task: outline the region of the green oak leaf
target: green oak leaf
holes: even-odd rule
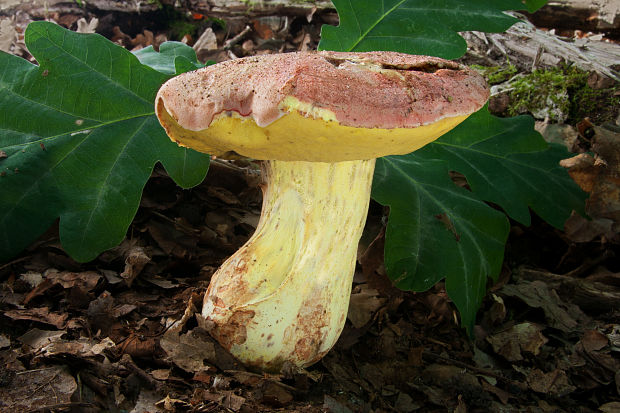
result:
[[[560,228],[573,210],[583,211],[585,195],[559,164],[559,160],[570,156],[565,149],[555,146],[548,147],[540,135],[532,129],[533,120],[527,116],[503,119],[491,115],[484,107],[450,132],[412,154],[379,159],[374,179],[372,196],[376,201],[391,208],[386,234],[385,263],[387,273],[399,288],[423,292],[445,277],[447,292],[458,308],[464,325],[471,331],[477,310],[484,295],[487,277],[495,278],[500,271],[508,228],[506,216],[482,201],[490,201],[502,207],[508,215],[525,224],[530,222],[530,208],[547,221]],[[467,179],[471,192],[456,186],[449,178],[449,171],[461,172]]]
[[[157,53],[152,46],[148,46],[132,53],[139,59],[141,63],[150,67],[162,73],[169,75],[177,75],[182,73],[200,68],[205,66],[197,60],[195,51],[189,46],[180,42],[169,41],[161,44]]]
[[[584,203],[584,194],[560,165],[559,161],[570,156],[566,149],[554,145],[550,147],[534,129],[534,119],[529,116],[521,116],[510,118],[493,117],[486,108],[475,113],[449,133],[418,151],[417,155],[425,159],[442,159],[448,161],[451,169],[465,175],[472,190],[479,198],[500,205],[510,217],[525,225],[530,225],[530,208],[546,221],[558,228],[563,228],[564,222],[573,210],[582,211]]]
[[[504,13],[504,11],[525,9],[524,4],[519,0],[379,0],[333,0],[340,19],[339,27],[323,25],[318,50],[349,51],[395,51],[412,54],[429,55],[452,59],[462,56],[466,50],[466,41],[457,33],[461,31],[476,30],[490,32],[502,32],[519,20]]]
[[[533,13],[547,4],[548,0],[523,0],[524,3],[528,12]]]
[[[157,89],[170,77],[142,64],[132,53],[96,34],[77,34],[50,22],[34,22],[29,25],[25,34],[26,45],[39,64],[34,65],[21,58],[0,52],[0,152],[0,261],[5,261],[23,249],[50,226],[56,219],[60,218],[60,237],[64,248],[75,260],[84,261],[92,259],[101,252],[120,243],[138,208],[142,190],[156,162],[160,161],[174,180],[183,187],[190,187],[202,181],[208,168],[208,156],[180,148],[169,140],[155,117],[153,105]]]
[[[372,196],[378,202],[391,208],[386,231],[385,262],[386,271],[397,287],[405,290],[424,291],[442,279],[446,278],[446,290],[460,312],[463,325],[471,331],[477,311],[485,294],[487,278],[499,274],[503,258],[504,246],[509,230],[508,220],[504,214],[491,208],[470,192],[455,185],[448,176],[448,163],[444,161],[422,159],[414,153],[403,156],[390,156],[378,159],[373,183]]]

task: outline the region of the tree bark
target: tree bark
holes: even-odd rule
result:
[[[237,16],[261,16],[274,15],[305,16],[317,12],[321,13],[326,11],[335,12],[335,8],[330,0],[302,1],[296,0],[257,0],[253,1],[229,0],[194,0],[189,2],[191,9],[214,17]]]
[[[538,68],[556,67],[563,62],[574,64],[583,70],[590,71],[595,71],[620,82],[620,74],[617,69],[620,61],[620,48],[617,44],[588,38],[569,38],[561,37],[549,32],[538,29],[528,22],[521,22],[514,25],[503,33],[466,32],[462,34],[467,41],[469,49],[465,59],[467,63],[477,63],[489,66],[503,65],[508,61],[514,64],[522,71],[528,71]]]
[[[539,280],[543,281],[550,287],[557,290],[559,295],[574,303],[584,310],[599,313],[612,311],[616,310],[620,301],[620,291],[615,287],[608,284],[595,281],[563,275],[529,269],[521,268],[514,276],[529,281]]]
[[[614,38],[620,38],[620,2],[617,0],[551,0],[547,5],[532,14],[526,13],[528,19],[538,27],[599,32],[603,32]]]
[[[267,16],[289,16],[294,17],[305,16],[309,18],[315,14],[325,14],[329,16],[332,23],[337,24],[337,15],[334,7],[330,0],[303,1],[294,0],[187,0],[181,2],[177,9],[200,13],[210,17],[223,18],[253,18]],[[151,2],[131,0],[127,1],[105,0],[83,0],[81,6],[78,1],[58,0],[34,0],[27,2],[15,0],[0,0],[0,14],[12,14],[17,11],[25,11],[35,18],[45,18],[53,13],[84,15],[88,12],[94,12],[149,13],[158,11],[161,6],[155,2]],[[169,6],[175,7],[175,0],[161,0],[160,3]]]

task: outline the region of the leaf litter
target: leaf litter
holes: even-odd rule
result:
[[[75,263],[60,250],[56,230],[45,234],[18,260],[0,266],[2,321],[0,328],[0,411],[70,410],[92,411],[181,411],[418,412],[515,411],[526,406],[531,412],[616,412],[620,403],[620,315],[614,300],[620,292],[620,269],[614,260],[618,252],[618,219],[615,212],[618,158],[617,132],[591,125],[595,138],[579,135],[592,155],[564,164],[579,183],[593,194],[587,208],[591,222],[578,217],[568,223],[565,235],[536,220],[529,229],[513,221],[503,278],[485,299],[470,340],[459,327],[456,313],[442,283],[421,294],[394,289],[383,268],[383,208],[373,203],[365,237],[369,241],[361,248],[347,325],[336,347],[320,362],[304,371],[284,370],[276,375],[255,374],[242,366],[213,341],[194,314],[200,311],[202,293],[216,267],[251,235],[260,213],[260,191],[254,167],[243,162],[213,162],[206,183],[187,191],[179,190],[158,167],[144,190],[141,208],[124,243],[86,264]],[[262,20],[252,24],[253,28],[233,50],[238,55],[255,52],[279,27],[275,21]],[[158,43],[145,29],[141,38],[124,34],[119,28],[115,33],[129,48]],[[213,47],[223,43],[209,34],[203,54],[222,57],[227,52]],[[308,47],[309,28],[286,39],[293,47]]]

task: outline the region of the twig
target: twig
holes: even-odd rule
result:
[[[27,374],[28,374],[54,369],[57,367],[47,367],[45,368],[36,369],[30,370],[20,371],[14,374],[18,375]]]
[[[592,310],[598,312],[612,311],[617,309],[620,298],[620,291],[612,286],[598,281],[591,281],[587,279],[578,278],[577,276],[583,273],[585,269],[581,266],[576,269],[564,275],[557,274],[525,268],[521,268],[514,276],[517,281],[519,279],[531,282],[537,280],[542,281],[551,288],[555,289],[564,298],[575,304],[582,309],[586,311]],[[591,263],[586,263],[589,267]]]
[[[149,384],[153,388],[157,388],[157,381],[147,373],[134,363],[131,357],[127,354],[123,354],[121,360],[121,364],[128,369],[134,373]]]
[[[603,262],[609,259],[614,257],[614,254],[607,249],[604,253],[594,258],[587,258],[584,263],[572,270],[562,275],[562,276],[572,278],[577,278],[583,275]]]
[[[269,378],[262,374],[258,374],[246,371],[238,370],[225,370],[224,372],[228,374],[234,375],[236,374],[245,375],[250,377],[254,377],[265,380],[270,381],[275,384],[287,390],[296,393],[300,391],[294,387],[288,385],[279,381],[275,378]]]
[[[86,402],[67,402],[65,403],[61,403],[49,405],[42,406],[35,409],[28,410],[26,413],[48,412],[60,409],[79,407],[88,408],[93,408],[97,407],[94,404]]]
[[[175,228],[179,230],[188,235],[194,236],[201,232],[200,230],[193,228],[187,226],[178,221],[163,214],[157,211],[151,211],[152,214],[158,217],[167,221],[175,226]]]
[[[0,266],[0,271],[8,267],[13,265],[31,258],[32,257],[25,256],[27,257],[23,257],[19,258],[7,263]]]
[[[475,373],[495,378],[499,381],[506,383],[510,385],[515,386],[521,390],[527,390],[527,385],[521,383],[510,379],[504,376],[495,373],[489,370],[470,365],[461,361],[446,357],[424,350],[422,355],[435,360],[439,360],[449,364],[452,364],[469,370]]]
[[[245,35],[251,31],[251,27],[250,26],[246,26],[240,33],[225,42],[222,48],[224,50],[228,50],[230,49],[242,39]]]

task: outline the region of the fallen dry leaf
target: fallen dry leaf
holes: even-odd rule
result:
[[[594,166],[595,160],[590,154],[583,153],[573,157],[560,161],[560,165],[568,169],[570,175],[573,179],[581,188],[583,190],[587,192],[591,192],[595,186],[597,171],[595,165]]]
[[[207,194],[212,197],[217,199],[228,205],[237,206],[241,204],[241,203],[237,195],[236,195],[229,190],[228,189],[216,186],[209,186],[207,189]]]
[[[70,341],[59,339],[52,341],[48,344],[42,347],[39,352],[36,358],[49,358],[60,357],[68,355],[79,358],[83,358],[99,356],[106,350],[114,349],[115,345],[108,337],[100,341],[94,341],[87,338],[81,338],[74,341]]]
[[[28,281],[35,286],[23,300],[23,304],[26,305],[34,298],[42,295],[51,288],[57,285],[61,286],[65,289],[69,289],[77,287],[81,288],[84,292],[89,292],[94,289],[102,278],[100,274],[94,271],[80,272],[57,271],[53,269],[45,272],[43,275],[36,273],[31,273],[22,274],[21,279]]]
[[[47,330],[41,330],[37,328],[33,328],[28,331],[24,334],[18,338],[19,341],[28,346],[37,353],[40,349],[48,345],[53,342],[60,341],[62,336],[68,332],[65,330],[55,330],[51,331]]]
[[[202,33],[194,44],[193,47],[198,57],[204,52],[208,52],[214,50],[218,48],[216,36],[212,28],[208,27]]]
[[[504,320],[507,314],[506,306],[502,298],[495,294],[491,294],[491,298],[493,299],[493,303],[485,315],[488,316],[489,321],[491,325],[496,326],[501,324]]]
[[[589,242],[600,236],[604,236],[608,239],[615,239],[614,221],[610,219],[605,218],[587,219],[573,211],[571,215],[565,223],[564,228],[566,234],[569,239],[576,242]]]
[[[83,288],[87,291],[94,289],[102,278],[102,275],[94,271],[78,272],[80,273],[72,272],[58,272],[54,271],[44,273],[44,278],[48,279],[61,286],[66,289],[78,286]]]
[[[75,30],[79,33],[95,33],[96,29],[98,25],[99,21],[97,18],[93,18],[89,21],[88,21],[84,18],[80,18],[77,22],[77,30]]]
[[[459,393],[457,401],[457,405],[455,409],[454,408],[454,413],[467,413],[467,406],[463,398]]]
[[[451,385],[461,385],[473,389],[478,388],[481,386],[477,378],[472,374],[460,367],[450,365],[438,364],[432,364],[423,370],[422,376],[426,380],[438,386],[447,388]]]
[[[364,252],[359,256],[358,260],[361,266],[363,274],[367,280],[374,273],[381,270],[380,269],[384,264],[385,227],[384,226],[375,238],[368,246]]]
[[[11,344],[11,339],[6,336],[2,334],[1,336],[0,334],[0,349],[3,349],[9,347]]]
[[[549,341],[541,332],[544,328],[533,323],[525,322],[513,326],[508,329],[496,334],[487,337],[487,341],[492,345],[495,352],[510,361],[516,361],[523,360],[522,352],[526,352],[535,355],[540,354],[540,348]]]
[[[599,406],[599,410],[604,413],[616,413],[620,412],[620,402],[609,402]]]
[[[609,341],[606,335],[596,330],[586,330],[581,338],[581,342],[583,346],[584,350],[588,352],[601,350],[609,344]]]
[[[166,332],[160,341],[160,345],[169,358],[179,367],[185,371],[193,373],[210,371],[212,368],[208,363],[212,363],[216,358],[216,352],[214,340],[210,337],[206,331],[200,328],[196,328],[186,333],[180,334],[176,331],[171,329]]]
[[[96,332],[99,330],[105,335],[107,336],[112,326],[117,320],[114,314],[114,307],[115,301],[113,296],[107,291],[103,291],[95,300],[91,301],[88,307],[87,313],[92,330]]]
[[[189,403],[179,399],[171,398],[168,394],[165,398],[155,403],[155,407],[156,406],[170,412],[176,412],[180,410],[185,410],[191,407]]]
[[[507,405],[510,399],[516,397],[508,392],[496,386],[492,385],[485,380],[482,381],[482,386],[484,390],[489,392],[495,395],[499,399],[502,404]]]
[[[252,23],[254,31],[257,33],[260,38],[266,40],[272,38],[274,34],[273,30],[270,24],[266,23],[261,22],[263,21],[258,20],[254,20]]]
[[[126,254],[124,271],[120,275],[126,282],[129,287],[133,281],[142,271],[144,267],[147,263],[151,261],[151,258],[148,256],[143,248],[139,246],[133,246]]]
[[[267,380],[262,387],[262,402],[269,405],[276,407],[286,407],[294,398],[290,391],[287,390],[277,383]]]
[[[385,304],[386,300],[385,298],[380,298],[377,290],[371,289],[365,284],[356,287],[356,291],[351,294],[347,317],[351,322],[355,328],[361,328],[367,324],[378,310]]]
[[[536,280],[531,282],[523,281],[516,284],[507,284],[500,290],[503,294],[521,299],[530,307],[542,309],[550,326],[561,330],[565,332],[575,332],[580,324],[584,324],[589,318],[576,305],[566,302],[559,297],[556,292],[545,283],[541,281]]]
[[[395,410],[400,413],[410,413],[419,409],[423,406],[417,403],[407,394],[403,392],[399,392],[396,401],[394,405]]]
[[[148,232],[157,243],[157,244],[167,255],[171,255],[183,259],[188,255],[188,248],[194,251],[197,240],[189,237],[183,232],[178,230],[172,226],[167,224],[155,221],[151,221],[147,226]]]
[[[584,191],[589,192],[590,196],[586,203],[586,212],[593,220],[593,225],[599,227],[606,227],[608,222],[599,220],[611,220],[613,224],[612,232],[617,236],[620,228],[620,133],[602,127],[590,126],[594,133],[592,140],[592,150],[594,157],[588,154],[581,154],[567,160],[563,160],[560,164],[566,168],[571,176]],[[589,230],[589,232],[603,232],[601,228]],[[576,233],[583,238],[584,229],[582,229]],[[579,226],[583,227],[586,223],[580,221]],[[574,240],[580,240],[579,236]],[[609,229],[605,233],[610,233]]]
[[[77,385],[68,368],[61,366],[53,366],[24,371],[14,376],[9,386],[0,386],[0,411],[7,412],[15,412],[48,411],[43,407],[53,405],[59,405],[63,403],[69,403],[73,394],[77,389]]]
[[[332,397],[328,395],[324,395],[323,409],[327,412],[332,413],[353,413],[353,411],[344,404]]]
[[[225,409],[228,409],[234,411],[239,411],[245,402],[247,400],[243,397],[235,394],[229,390],[216,390],[197,389],[192,396],[192,403],[196,404],[205,401],[215,402]]]
[[[14,23],[12,19],[7,17],[0,20],[0,50],[9,53],[10,49],[17,37]],[[0,154],[0,160],[2,157]]]
[[[616,348],[616,351],[620,350],[620,324],[617,324],[612,326],[611,331],[607,336],[609,340],[610,344]]]
[[[155,369],[150,372],[150,373],[153,377],[154,378],[158,380],[167,380],[170,375],[171,371],[170,369]]]
[[[56,328],[61,329],[65,326],[68,316],[68,314],[63,314],[55,312],[50,312],[49,307],[43,307],[39,308],[25,309],[8,310],[4,312],[4,315],[14,320],[27,320],[34,321],[55,326]]]
[[[532,390],[539,393],[550,394],[556,397],[563,397],[573,392],[576,388],[575,386],[571,385],[567,376],[564,370],[556,369],[548,373],[545,373],[538,369],[533,369],[527,378],[527,383]]]
[[[156,391],[142,388],[140,391],[138,398],[134,407],[129,413],[154,413],[158,411],[156,404],[161,398],[159,394]]]

